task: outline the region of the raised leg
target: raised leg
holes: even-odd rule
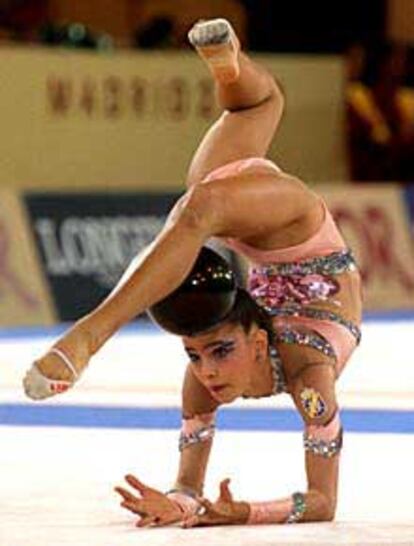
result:
[[[269,72],[240,51],[240,44],[229,22],[223,19],[215,19],[198,23],[190,31],[189,40],[206,63],[215,81],[218,101],[224,112],[208,131],[202,140],[194,156],[190,166],[187,181],[188,186],[198,183],[211,171],[230,162],[250,157],[265,157],[282,115],[284,100],[281,89]]]

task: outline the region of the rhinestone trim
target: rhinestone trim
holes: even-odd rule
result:
[[[333,312],[326,310],[311,308],[306,308],[299,305],[292,304],[288,306],[277,308],[264,307],[267,312],[273,317],[302,317],[328,321],[337,323],[349,330],[356,340],[357,344],[359,344],[361,339],[361,331],[359,327],[352,322],[345,319]]]
[[[287,386],[281,358],[279,353],[275,347],[271,346],[269,351],[270,353],[270,362],[272,371],[273,383],[273,387],[272,394],[278,394],[287,391]]]
[[[336,275],[346,272],[357,270],[357,265],[351,250],[347,249],[346,250],[335,252],[325,256],[321,256],[298,262],[287,262],[262,265],[254,268],[252,271],[259,270],[263,273],[271,275],[280,275],[284,276],[317,274],[325,276]]]
[[[206,441],[213,438],[215,431],[215,424],[211,424],[206,426],[202,427],[196,431],[189,434],[181,433],[179,439],[179,450],[181,451],[187,447],[191,445]]]
[[[322,440],[318,440],[309,435],[305,431],[303,438],[303,443],[305,451],[307,451],[319,456],[326,458],[330,458],[334,456],[340,452],[342,448],[343,442],[343,429],[341,428],[338,433],[337,437],[329,442]]]
[[[292,495],[294,505],[291,512],[286,521],[289,524],[296,523],[301,520],[306,510],[306,503],[305,494],[297,492]]]
[[[336,354],[331,344],[324,338],[315,332],[299,332],[290,328],[285,330],[281,331],[276,334],[276,341],[288,344],[297,344],[311,347],[336,360]]]

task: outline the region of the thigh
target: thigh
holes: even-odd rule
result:
[[[212,171],[231,162],[252,157],[265,157],[279,122],[280,118],[274,99],[270,99],[258,106],[244,110],[233,112],[225,111],[213,125],[203,138],[192,160],[187,177],[187,186],[191,186],[200,182]]]

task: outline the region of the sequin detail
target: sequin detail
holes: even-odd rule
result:
[[[181,451],[187,447],[191,445],[199,443],[204,442],[213,438],[215,431],[215,424],[211,424],[206,426],[202,427],[195,431],[187,434],[181,432],[179,439],[179,450]]]
[[[357,267],[352,252],[348,249],[328,255],[291,263],[280,263],[255,266],[250,272],[248,289],[250,293],[260,306],[264,308],[272,317],[302,317],[337,323],[347,329],[354,337],[357,344],[361,341],[361,333],[359,327],[352,322],[331,311],[308,306],[310,304],[330,300],[339,291],[339,283],[333,277],[345,272],[355,271]]]
[[[331,344],[324,338],[315,332],[310,331],[308,332],[300,332],[289,328],[276,333],[276,341],[288,344],[297,344],[311,347],[336,360],[336,354]]]
[[[318,320],[324,320],[337,323],[349,330],[356,340],[357,344],[359,344],[361,339],[361,331],[354,323],[345,319],[336,313],[326,310],[311,308],[305,308],[298,305],[291,305],[286,307],[272,308],[264,306],[265,310],[273,317],[301,317],[310,318]]]
[[[338,292],[340,288],[339,284],[334,277],[344,272],[357,270],[355,260],[351,252],[347,248],[346,250],[329,254],[329,255],[296,262],[292,262],[258,265],[252,268],[249,275],[248,289],[252,296],[263,306],[272,308],[288,304],[297,304],[306,305],[315,301],[326,301]]]
[[[278,351],[275,347],[271,346],[270,349],[270,361],[272,372],[273,381],[273,385],[272,394],[279,394],[287,391],[287,386],[283,369],[282,361]]]
[[[297,492],[292,495],[293,503],[293,508],[286,521],[286,523],[291,524],[296,523],[301,520],[307,508],[305,495],[301,492]]]
[[[345,272],[354,271],[358,268],[352,253],[348,248],[342,251],[335,252],[325,256],[321,256],[298,262],[289,262],[269,264],[254,268],[254,270],[259,269],[264,272],[270,274],[277,274],[285,276],[294,275],[307,275],[316,274],[325,276],[329,275],[334,276]]]
[[[330,458],[334,456],[340,452],[342,448],[343,442],[343,431],[340,427],[337,437],[330,441],[326,441],[321,439],[317,439],[309,435],[305,431],[303,438],[303,443],[305,451],[307,451],[319,456],[326,458]]]

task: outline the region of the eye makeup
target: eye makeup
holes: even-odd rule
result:
[[[224,357],[232,351],[234,350],[235,346],[236,345],[234,341],[224,341],[215,347],[212,351],[212,355],[216,357]]]

